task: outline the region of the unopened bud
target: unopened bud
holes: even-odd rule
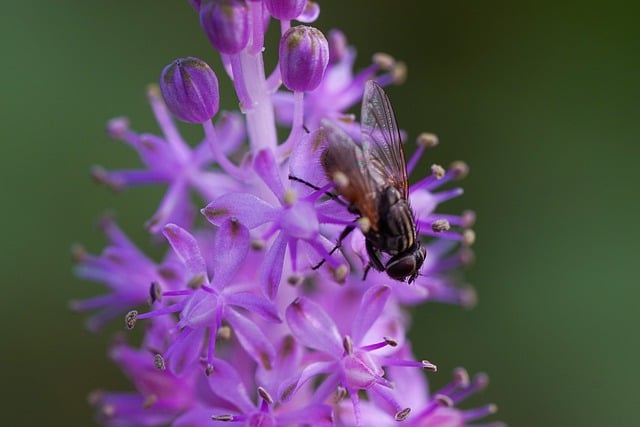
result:
[[[246,5],[243,1],[233,0],[204,0],[200,7],[200,24],[215,49],[224,54],[236,54],[243,50],[247,45],[249,40],[249,20],[248,9]]]
[[[217,113],[219,106],[219,94],[217,77],[211,68],[203,61],[197,58],[190,57],[177,59],[163,69],[160,80],[161,93],[170,111],[180,120],[191,123],[202,123],[209,120]]]
[[[299,16],[303,11],[307,2],[306,0],[265,0],[265,5],[272,16],[277,19],[284,20],[291,20]]]
[[[306,26],[297,26],[289,29],[281,38],[279,49],[280,69],[284,85],[290,90],[300,92],[311,91],[317,88],[321,82],[328,64],[329,56],[328,42],[322,33],[317,28]]]

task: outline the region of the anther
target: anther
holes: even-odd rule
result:
[[[463,266],[468,266],[472,264],[475,260],[475,255],[473,251],[469,248],[462,248],[459,253],[460,261]]]
[[[129,312],[128,312],[125,317],[125,324],[126,328],[130,330],[134,328],[137,320],[138,312],[137,310],[133,310]]]
[[[200,275],[193,276],[187,283],[187,287],[194,290],[198,289],[204,284],[206,279],[204,275],[200,274]]]
[[[157,395],[153,394],[151,394],[146,397],[143,402],[143,407],[144,409],[148,409],[152,407],[158,400],[158,399]]]
[[[396,347],[398,346],[398,342],[394,339],[389,337],[385,337],[383,338],[387,345],[388,345],[391,347]]]
[[[444,177],[446,173],[445,169],[441,166],[434,163],[431,167],[431,172],[433,177],[439,180],[443,178]]]
[[[333,174],[332,179],[337,189],[346,189],[349,184],[349,180],[347,176],[343,173],[338,171]]]
[[[257,391],[259,396],[268,404],[273,404],[273,399],[269,393],[263,388],[262,387],[258,387]]]
[[[426,132],[420,133],[416,139],[416,144],[419,146],[423,146],[427,148],[431,148],[434,147],[439,144],[439,139],[436,134]]]
[[[207,377],[211,376],[214,370],[214,369],[213,365],[209,364],[207,364],[207,366],[205,368],[205,374]]]
[[[476,239],[476,235],[474,231],[470,229],[468,229],[463,232],[462,237],[462,241],[464,245],[469,246],[473,245]]]
[[[160,354],[155,354],[154,357],[154,365],[157,369],[161,371],[165,371],[166,370],[166,366],[165,361],[162,355]]]
[[[217,336],[218,337],[224,340],[226,340],[230,339],[231,335],[232,332],[230,327],[226,325],[222,325],[224,326],[219,327],[216,334]]]
[[[412,409],[407,407],[397,412],[394,417],[396,421],[404,421],[409,415]]]
[[[156,282],[152,282],[150,286],[149,292],[150,298],[150,303],[152,304],[162,299],[162,291],[160,285]]]
[[[292,286],[297,286],[301,284],[303,280],[303,276],[298,274],[291,274],[287,279],[287,283]]]
[[[341,401],[345,398],[347,394],[347,390],[343,387],[342,386],[338,386],[335,391],[334,396],[333,398],[335,403],[339,403]]]
[[[440,394],[436,394],[433,398],[436,402],[438,404],[441,406],[446,407],[451,407],[455,404],[454,403],[450,397],[446,395]]]
[[[333,278],[337,283],[342,284],[343,284],[347,276],[348,272],[348,268],[345,264],[341,264],[337,269],[332,269],[332,272]]]
[[[422,360],[421,362],[422,364],[422,368],[429,371],[433,372],[437,372],[437,366],[426,360]]]
[[[115,139],[121,139],[124,135],[129,129],[129,122],[127,118],[122,117],[118,117],[110,120],[107,124],[106,128],[107,134],[110,138]]]
[[[450,169],[454,174],[454,178],[459,180],[463,179],[468,175],[469,171],[469,167],[466,162],[460,161],[456,161],[452,163],[451,162]]]
[[[447,231],[450,229],[450,224],[448,220],[444,219],[439,219],[434,221],[431,225],[432,230],[437,233]]]
[[[265,246],[265,244],[264,240],[260,239],[256,239],[251,241],[251,249],[258,251],[264,250]]]
[[[234,419],[233,415],[229,414],[226,414],[222,415],[212,416],[211,418],[213,421],[230,422],[234,420]]]
[[[286,206],[292,206],[296,203],[297,199],[298,199],[297,194],[294,189],[288,188],[285,192],[283,196],[283,201]]]
[[[407,78],[407,67],[406,63],[402,61],[398,61],[394,66],[391,71],[392,80],[394,84],[399,85],[403,84]]]
[[[454,370],[453,376],[454,378],[454,382],[459,386],[465,388],[463,387],[468,387],[470,381],[468,373],[465,368],[459,367],[455,369]]]
[[[358,226],[358,227],[363,233],[367,233],[370,230],[371,226],[371,222],[368,217],[362,217],[359,218],[356,222]]]
[[[476,219],[476,215],[474,211],[470,210],[465,210],[462,214],[462,224],[461,224],[463,228],[467,228],[472,227],[475,223]]]
[[[353,344],[351,339],[350,336],[346,335],[343,340],[343,347],[347,355],[352,355],[353,353]]]
[[[394,57],[386,53],[379,52],[372,55],[372,62],[376,65],[381,69],[385,71],[391,70],[395,66],[396,62]]]
[[[111,404],[107,404],[102,407],[101,410],[102,413],[105,417],[110,418],[116,415],[116,409],[115,405]]]

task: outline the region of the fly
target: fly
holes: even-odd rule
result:
[[[366,240],[366,248],[370,261],[365,270],[365,277],[371,267],[379,271],[385,271],[394,280],[413,282],[418,275],[426,256],[426,251],[418,239],[414,214],[409,206],[407,172],[404,151],[397,122],[389,99],[380,85],[371,80],[366,82],[362,103],[360,144],[355,141],[336,125],[327,120],[321,121],[326,145],[321,155],[321,164],[328,179],[335,183],[335,190],[347,203],[349,211],[360,216],[358,222]],[[337,245],[356,227],[350,225],[341,234]],[[383,264],[382,253],[387,253],[391,257]]]

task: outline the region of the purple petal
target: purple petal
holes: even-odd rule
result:
[[[227,306],[224,313],[224,317],[232,327],[235,334],[242,346],[255,361],[267,369],[271,369],[275,355],[275,349],[264,333],[258,328],[254,322],[243,315],[237,312],[232,308]]]
[[[302,386],[308,381],[316,376],[327,373],[332,374],[325,381],[333,381],[337,384],[339,381],[339,377],[337,376],[336,367],[337,362],[333,361],[325,361],[312,363],[305,367],[301,373],[282,382],[279,388],[278,393],[280,400],[285,401],[289,400],[297,391]]]
[[[280,233],[265,255],[261,268],[260,279],[263,292],[271,299],[274,299],[277,294],[283,270],[284,258],[287,240],[283,233]]]
[[[254,410],[252,402],[240,376],[234,367],[225,361],[220,359],[214,359],[212,363],[213,370],[208,379],[211,390],[214,394],[237,407],[243,412],[250,412]]]
[[[267,222],[274,221],[277,217],[277,210],[263,200],[251,194],[245,193],[228,193],[215,200],[205,207],[201,212],[213,225],[220,226],[226,219],[235,218],[247,228],[252,229]]]
[[[167,224],[164,228],[163,234],[167,239],[180,260],[184,263],[189,272],[193,276],[203,276],[208,283],[207,275],[206,264],[196,240],[188,231],[174,224]]]
[[[230,282],[237,270],[245,259],[250,246],[250,237],[248,229],[236,220],[226,220],[220,227],[216,235],[214,245],[214,257],[213,261],[214,267],[214,275],[213,282],[217,288],[221,288]]]
[[[178,374],[195,363],[200,355],[203,342],[203,330],[194,330],[190,328],[185,328],[178,339],[173,343],[164,355],[165,362],[168,362],[168,367],[171,372]]]
[[[301,344],[324,353],[340,358],[344,351],[340,334],[337,327],[333,321],[326,313],[321,306],[304,297],[298,298],[287,307],[285,316],[292,333]]]
[[[363,295],[359,310],[354,320],[353,331],[353,340],[356,345],[364,344],[361,341],[364,336],[381,314],[391,291],[389,287],[385,286],[375,286],[368,289]]]
[[[333,412],[330,406],[322,404],[313,404],[300,409],[284,413],[278,416],[279,425],[304,425],[310,421],[308,420],[313,420],[313,425],[319,427],[330,427],[334,425],[333,420]]]
[[[282,322],[279,316],[277,308],[269,301],[263,297],[247,292],[239,292],[225,296],[225,302],[230,305],[237,306],[245,309],[260,316],[266,320],[278,323]]]
[[[272,150],[264,149],[258,152],[254,160],[254,167],[255,171],[261,178],[278,199],[282,200],[284,192],[284,187],[282,182],[280,170],[276,162]]]

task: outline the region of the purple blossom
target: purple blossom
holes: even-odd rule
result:
[[[464,411],[456,405],[488,385],[484,373],[470,379],[463,369],[456,370],[452,383],[430,394],[424,371],[436,372],[435,364],[414,358],[407,334],[412,324],[407,307],[430,301],[471,307],[476,301],[475,292],[458,271],[472,262],[474,212],[440,213],[442,203],[463,194],[455,184],[469,173],[467,164],[458,161],[445,168],[438,165],[419,166],[426,151],[439,143],[435,135],[422,133],[406,165],[415,180],[406,194],[426,257],[412,284],[392,279],[384,272],[372,271],[362,280],[370,263],[364,216],[335,191],[346,183],[328,180],[321,159],[327,145],[326,127],[341,129],[360,145],[360,122],[346,111],[361,101],[367,80],[374,80],[382,86],[401,83],[406,77],[405,65],[386,54],[376,54],[368,68],[354,72],[355,52],[342,32],[333,29],[326,37],[313,26],[290,27],[292,18],[309,25],[319,17],[319,5],[310,1],[189,0],[209,41],[221,55],[223,69],[213,71],[200,60],[187,58],[173,63],[162,72],[162,98],[156,85],[148,89],[150,103],[162,134],[136,133],[125,118],[112,119],[106,128],[110,137],[124,142],[137,151],[144,167],[134,170],[93,169],[94,178],[117,190],[144,185],[164,185],[168,190],[146,226],[167,255],[158,263],[140,251],[110,219],[101,222],[109,244],[98,257],[78,248],[74,251],[78,276],[107,286],[107,294],[71,304],[78,311],[98,310],[86,323],[94,331],[115,317],[123,316],[128,330],[140,322],[143,338],[140,345],[127,344],[121,336],[112,344],[110,356],[133,384],[130,392],[95,391],[91,397],[101,423],[108,426],[206,426],[232,423],[251,427],[396,425],[399,421],[408,426],[465,426],[496,411],[494,404]],[[280,26],[279,61],[272,70],[265,70],[263,54],[265,30],[274,17]],[[218,113],[219,96],[216,75],[231,78],[241,111]],[[171,117],[201,124],[204,137],[194,145],[185,142]],[[278,123],[286,136],[279,138]]]

